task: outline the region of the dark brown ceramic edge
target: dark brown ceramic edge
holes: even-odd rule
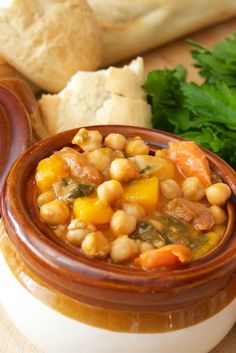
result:
[[[31,145],[32,137],[31,129],[28,115],[23,105],[13,92],[4,86],[0,84],[0,194],[2,189],[5,179],[12,165],[19,156],[22,153]]]
[[[30,218],[25,195],[27,182],[34,171],[38,161],[47,156],[53,151],[69,144],[77,129],[75,129],[39,142],[30,148],[15,164],[11,171],[4,189],[1,205],[3,222],[12,241],[23,260],[34,273],[51,285],[65,293],[86,303],[123,310],[142,310],[146,311],[161,310],[182,307],[201,300],[215,294],[224,287],[233,275],[236,267],[236,243],[234,225],[234,216],[232,212],[228,230],[228,235],[225,239],[213,252],[199,260],[176,270],[170,271],[146,272],[140,269],[113,265],[100,261],[91,260],[84,257],[72,254],[69,250],[53,242],[40,232]],[[98,129],[104,136],[113,131],[122,133],[127,136],[134,136],[139,135],[150,142],[151,148],[156,149],[159,144],[165,144],[171,140],[180,140],[175,136],[159,131],[126,126],[103,126],[89,127],[89,129]],[[236,174],[223,160],[211,153],[207,152],[212,168],[218,172],[231,187],[235,196]],[[235,210],[235,201],[233,195],[232,200]]]
[[[3,86],[10,90],[20,101],[23,105],[27,113],[30,118],[30,124],[32,124],[33,130],[33,138],[35,142],[41,139],[41,136],[50,136],[45,129],[44,125],[42,121],[39,109],[39,106],[34,94],[31,89],[27,82],[17,78],[5,78],[0,80],[0,86]]]

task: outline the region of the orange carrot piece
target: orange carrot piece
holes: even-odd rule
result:
[[[190,261],[191,257],[191,251],[188,247],[181,245],[174,244],[172,245],[167,245],[161,248],[148,251],[142,254],[135,260],[135,264],[140,266],[147,270],[156,269],[161,267],[165,267],[176,266],[181,263],[186,263]]]
[[[189,177],[194,176],[198,177],[202,184],[206,187],[211,186],[211,173],[208,161],[204,152],[200,148],[197,144],[191,141],[180,141],[178,142],[169,142],[168,157],[175,162],[176,165],[179,170],[185,177]]]

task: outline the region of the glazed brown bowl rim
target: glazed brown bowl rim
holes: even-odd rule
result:
[[[53,136],[39,142],[28,149],[17,161],[12,168],[5,185],[1,202],[3,223],[12,241],[23,260],[30,268],[34,272],[48,283],[65,293],[88,303],[93,303],[97,300],[98,292],[105,297],[98,302],[102,306],[116,305],[112,291],[124,291],[136,295],[136,302],[132,303],[130,298],[119,304],[120,308],[129,308],[142,304],[142,294],[146,293],[149,298],[149,302],[146,306],[158,305],[159,300],[151,300],[153,293],[174,293],[185,290],[193,292],[194,287],[197,291],[203,285],[210,281],[214,282],[221,277],[232,275],[236,267],[236,238],[231,235],[227,241],[208,255],[189,265],[181,267],[175,270],[171,270],[148,272],[138,268],[130,268],[87,258],[81,255],[79,259],[67,250],[56,244],[42,234],[29,217],[22,191],[28,180],[23,180],[20,176],[32,174],[25,171],[33,159],[35,167],[41,158],[34,157],[40,153],[45,157],[50,155],[56,148],[48,149],[49,145],[62,147],[62,141],[66,140],[68,145],[72,137],[79,129],[73,129]],[[127,136],[134,136],[139,135],[149,141],[153,142],[155,137],[154,147],[159,139],[181,140],[177,136],[161,131],[130,126],[114,125],[104,125],[100,126],[90,126],[85,128],[99,130],[104,136],[110,132],[120,132]],[[234,170],[213,153],[206,151],[210,164],[218,164],[218,172],[231,187],[234,194],[236,193],[235,185],[236,177]],[[91,292],[92,288],[99,288],[95,298]],[[229,232],[233,232],[234,224],[233,219]],[[212,295],[210,289],[205,295]],[[85,290],[81,291],[81,282]],[[107,294],[110,290],[111,295]],[[224,282],[222,279],[222,287]]]
[[[2,80],[0,80],[0,122],[1,126],[0,135],[0,194],[6,177],[14,161],[31,145],[32,141],[32,131],[28,114],[24,107],[24,106],[15,93],[8,87],[3,84]],[[14,144],[11,142],[14,141]]]

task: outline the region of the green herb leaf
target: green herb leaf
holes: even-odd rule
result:
[[[146,165],[140,172],[141,174],[145,174],[147,171],[151,169],[151,166],[150,165]]]
[[[147,79],[144,85],[144,89],[149,93],[148,100],[152,107],[152,122],[154,127],[160,129],[168,131],[174,132],[176,123],[170,118],[174,118],[176,114],[182,115],[184,109],[183,104],[183,95],[180,84],[185,81],[186,75],[186,71],[183,66],[179,65],[173,70],[157,70],[153,71],[148,74]]]
[[[185,98],[184,102],[184,106],[195,115],[200,117],[205,122],[210,122],[226,124],[228,128],[236,130],[236,92],[230,90],[226,84],[222,82],[218,82],[215,86],[211,86],[207,84],[203,84],[202,86],[192,83],[185,83],[181,84],[181,89]]]
[[[236,91],[232,90],[223,82],[218,82],[213,85],[207,84],[200,85],[185,82],[182,76],[180,81],[177,77],[176,70],[158,70],[149,74],[144,87],[149,87],[149,101],[152,105],[152,117],[153,127],[162,130],[177,134],[185,138],[193,141],[217,154],[231,164],[232,167],[236,168]]]
[[[145,221],[140,221],[137,225],[136,230],[131,234],[131,238],[136,239],[140,239],[142,240],[150,243],[156,247],[161,247],[168,243],[169,243],[169,239],[164,236],[163,235],[158,228],[154,226],[151,222]]]
[[[192,50],[192,55],[195,60],[194,66],[200,69],[200,75],[205,79],[208,84],[213,84],[219,81],[225,82],[230,88],[236,89],[236,33],[234,33],[231,38],[227,38],[223,41],[216,44],[212,50],[197,43],[190,40],[186,41],[191,45],[197,49]]]
[[[140,221],[137,226],[135,231],[132,233],[131,238],[136,239],[140,239],[144,241],[148,242],[157,247],[161,247],[167,244],[171,244],[172,243],[176,244],[189,245],[189,235],[187,227],[183,222],[169,215],[164,214],[155,217],[155,218],[149,221]]]
[[[53,187],[56,194],[59,199],[74,199],[78,197],[88,196],[89,195],[94,192],[95,188],[95,186],[90,184],[86,184],[78,182],[76,179],[72,178],[65,178],[53,184]]]
[[[156,220],[162,224],[162,234],[165,234],[167,238],[168,238],[170,243],[176,244],[180,244],[188,246],[189,244],[189,233],[186,224],[182,221],[178,219],[177,219],[170,215],[163,214],[163,215],[156,217]]]

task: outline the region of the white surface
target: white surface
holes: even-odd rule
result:
[[[13,322],[16,326],[29,340],[46,353],[158,353],[207,353],[216,345],[221,341],[231,328],[236,320],[236,299],[223,310],[216,315],[201,323],[181,330],[166,333],[156,334],[140,334],[118,333],[92,327],[81,323],[69,318],[46,306],[39,301],[20,285],[11,272],[5,262],[2,256],[0,256],[0,300],[6,311]]]
[[[11,321],[0,303],[0,353],[44,353],[31,344],[25,337],[23,337]]]

